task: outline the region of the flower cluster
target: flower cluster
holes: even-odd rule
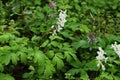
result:
[[[59,16],[57,23],[57,25],[55,27],[53,24],[51,28],[54,28],[53,32],[52,36],[53,34],[53,36],[57,34],[58,31],[59,33],[61,29],[62,30],[66,21],[67,21],[66,18],[67,14],[65,13],[68,11],[64,10],[66,11],[58,10],[60,11]]]
[[[95,33],[93,32],[92,32],[87,36],[88,42],[96,43],[97,41],[95,37]]]
[[[103,71],[104,69],[105,71],[105,67],[102,62],[104,61],[106,64],[106,62],[108,58],[109,57],[105,57],[105,53],[106,54],[102,48],[100,47],[99,46],[99,51],[97,51],[98,56],[96,56],[96,58],[98,61],[98,62],[97,66],[101,66]]]
[[[119,57],[120,59],[120,44],[116,44],[118,43],[116,41],[115,43],[111,45],[114,50]]]
[[[56,6],[56,2],[49,2],[49,6],[52,7]]]

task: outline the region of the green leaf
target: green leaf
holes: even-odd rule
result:
[[[52,41],[50,44],[55,47],[62,48],[62,44],[56,41]]]
[[[80,79],[85,80],[89,80],[89,77],[86,71],[82,70],[81,69],[80,74],[81,75]]]
[[[96,7],[94,7],[90,6],[89,9],[90,9],[92,13],[97,14],[97,11]]]
[[[63,59],[61,59],[55,55],[55,56],[52,61],[54,65],[57,65],[57,69],[62,69],[63,65],[64,67],[64,62],[61,60]]]
[[[42,51],[36,50],[34,56],[34,62],[39,64],[40,65],[44,65],[45,61],[45,57]]]
[[[55,55],[53,50],[50,50],[47,54],[47,55],[49,58],[53,58],[54,54]]]
[[[34,72],[32,71],[29,73],[27,73],[27,72],[23,74],[22,78],[23,77],[25,79],[29,80],[33,80],[33,77],[32,79]]]
[[[27,55],[26,54],[21,52],[20,54],[20,58],[22,63],[26,63],[27,61]]]
[[[65,37],[68,38],[70,38],[72,34],[69,34],[67,30],[63,32],[60,33]]]
[[[79,42],[73,42],[72,45],[72,47],[76,50],[80,47]]]
[[[112,8],[115,10],[117,7],[116,3],[115,5],[112,5]]]
[[[35,69],[31,64],[29,67],[29,70],[34,71]]]
[[[114,62],[118,65],[120,65],[120,61],[119,60],[115,60],[112,62]]]
[[[68,53],[73,57],[74,60],[78,60],[76,54],[71,52]]]
[[[0,36],[0,41],[1,43],[8,42],[10,37],[9,34],[5,34]]]
[[[65,57],[67,62],[70,62],[72,59],[72,57],[66,52],[65,51],[64,57]]]
[[[2,46],[4,47],[0,47],[0,55],[9,54],[10,52],[11,47],[9,46]]]
[[[45,67],[46,66],[39,66],[37,70],[38,74],[40,75],[44,73]]]
[[[58,42],[54,41],[53,40],[50,44],[54,46],[55,47],[59,46],[58,45]]]
[[[47,44],[49,43],[49,40],[47,40],[44,42],[43,43],[40,47],[44,47],[48,45]]]
[[[78,59],[77,61],[72,61],[71,60],[70,65],[76,68],[80,68],[81,67],[81,63]]]
[[[0,65],[0,70],[1,72],[4,71],[4,67],[1,63]]]
[[[7,42],[11,39],[14,39],[15,37],[13,34],[9,33],[5,33],[2,35],[0,35],[0,42],[3,43]]]
[[[87,25],[81,24],[79,29],[80,29],[81,32],[89,33],[90,31],[90,30]]]
[[[107,68],[107,70],[112,72],[113,75],[115,73],[119,70],[116,68],[117,67],[112,64],[108,64],[109,68]],[[113,59],[113,61],[114,61],[114,60]]]
[[[54,65],[52,63],[48,62],[47,61],[44,73],[45,76],[48,77],[52,76],[52,75],[55,71]]]
[[[41,0],[34,0],[35,5],[40,5],[41,4]]]
[[[12,63],[16,65],[19,58],[18,58],[17,54],[13,53],[11,55],[12,59],[11,57],[12,61]]]
[[[62,59],[58,58],[57,61],[57,69],[62,69],[64,65],[64,61],[63,63]]]
[[[6,74],[0,73],[0,79],[5,80],[15,80],[13,77],[8,74]]]
[[[75,42],[71,45],[77,50],[79,47],[84,48],[88,48],[89,46],[89,45],[88,41],[84,40],[79,40],[81,41]]]
[[[76,54],[68,51],[66,51],[64,55],[64,56],[68,62],[71,62],[71,60],[78,60],[76,55],[74,55]]]
[[[61,59],[63,59],[64,58],[62,53],[56,53],[55,55]]]
[[[69,23],[67,26],[67,28],[71,29],[73,31],[79,30],[79,25],[81,25],[75,22],[72,23]],[[68,30],[65,32],[70,32]],[[73,17],[72,19],[74,19]],[[67,35],[69,35],[68,33]]]
[[[62,37],[58,36],[51,36],[49,37],[51,41],[56,39],[59,40],[64,40]]]
[[[0,25],[0,31],[4,31],[4,29],[5,29],[7,25]]]
[[[3,64],[8,65],[10,63],[11,55],[9,54],[4,55],[6,56],[2,56],[2,59],[1,59],[3,63]]]
[[[34,35],[31,40],[34,41],[39,41],[40,39],[40,37],[35,35]]]
[[[105,78],[109,80],[113,80],[113,78],[110,74],[106,72],[102,72],[101,76],[100,76],[103,80]]]
[[[89,46],[89,45],[88,41],[84,40],[80,40],[79,44],[80,46],[80,47],[84,48],[88,48]]]
[[[113,76],[114,80],[119,80],[120,78],[119,76]]]
[[[67,73],[72,73],[70,74],[74,75],[78,73],[80,73],[80,69],[78,68],[74,68],[70,69]]]
[[[81,7],[80,9],[80,5],[76,4],[75,6],[76,10],[80,11]]]
[[[99,63],[95,60],[91,60],[91,61],[84,65],[84,67],[87,69],[85,70],[96,71],[98,70],[97,64]]]
[[[105,47],[106,44],[104,40],[99,38],[98,41],[99,42],[98,45],[102,47]]]
[[[119,17],[120,19],[120,13],[117,13],[117,17]]]
[[[107,39],[109,43],[110,43],[116,39],[116,36],[111,34],[109,34],[105,36]]]

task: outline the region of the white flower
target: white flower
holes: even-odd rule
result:
[[[59,32],[60,32],[60,30],[64,29],[59,25],[58,25],[56,30]]]
[[[60,11],[58,20],[57,25],[61,25],[59,26],[64,27],[65,22],[67,21],[66,18],[67,14],[65,13],[68,11],[64,10],[66,11],[58,10]]]
[[[52,35],[55,36],[53,35],[57,35],[56,30],[53,30],[53,31]]]
[[[60,11],[58,20],[57,25],[57,30],[58,32],[63,29],[61,28],[64,27],[65,22],[67,21],[66,18],[67,14],[66,13],[66,9],[65,11],[59,10]]]
[[[52,25],[51,28],[54,28],[54,25]]]
[[[61,12],[59,13],[59,17],[57,23],[55,27],[53,26],[51,28],[56,28],[53,30],[53,34],[52,35],[54,35],[54,33],[60,32],[63,29],[64,25],[67,20],[66,20],[67,14],[66,14],[67,11],[66,10],[64,11],[63,10],[59,10]],[[55,32],[55,31],[57,31]]]
[[[100,47],[99,46],[99,51],[97,51],[98,56],[96,56],[96,58],[98,61],[98,62],[97,66],[101,66],[103,71],[104,69],[105,71],[105,67],[102,62],[104,61],[106,64],[106,62],[108,58],[108,57],[103,56],[106,54],[102,48]]]
[[[119,57],[120,59],[120,44],[116,44],[118,43],[116,41],[115,43],[111,45],[114,50]]]

